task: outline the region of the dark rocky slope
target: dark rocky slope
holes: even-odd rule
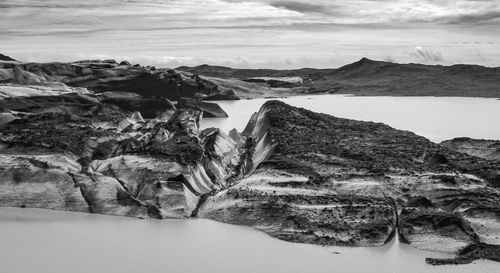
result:
[[[359,61],[336,69],[316,69],[308,68],[293,70],[252,69],[234,69],[226,67],[204,65],[195,67],[178,67],[179,70],[211,77],[224,78],[220,84],[231,82],[236,93],[243,97],[276,96],[299,94],[333,93],[363,95],[418,96],[450,96],[473,97],[487,97],[500,98],[500,68],[493,68],[474,65],[466,65],[462,64],[449,66],[414,64],[401,64],[371,60],[364,58]],[[283,78],[299,77],[303,79],[299,85]],[[244,81],[261,82],[261,84],[252,84],[253,93],[245,87],[249,85]],[[264,77],[268,80],[257,79]]]
[[[498,210],[500,203],[500,164],[464,154],[451,151],[411,132],[397,130],[383,124],[342,119],[297,108],[275,101],[266,103],[252,118],[243,135],[246,140],[246,152],[242,155],[238,173],[233,186],[209,198],[199,209],[198,216],[229,223],[253,226],[278,238],[290,241],[320,244],[366,246],[381,245],[388,241],[397,229],[401,240],[423,249],[455,252],[468,245],[481,243],[491,245],[500,245],[500,215]]]
[[[0,54],[0,61],[16,61],[16,60],[6,55]]]

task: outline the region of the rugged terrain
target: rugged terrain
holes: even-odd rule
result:
[[[442,142],[441,145],[446,147],[452,150],[469,154],[475,156],[491,160],[495,160],[500,161],[500,141],[498,140],[473,139],[469,138],[457,138]]]
[[[7,55],[0,55],[0,84],[59,86],[63,84],[71,88],[80,87],[99,93],[107,91],[133,92],[146,97],[156,96],[176,100],[181,97],[192,97],[208,100],[229,100],[280,97],[311,94],[347,94],[377,96],[381,95],[396,96],[447,96],[500,98],[500,68],[496,68],[462,64],[449,66],[414,64],[400,64],[366,59],[334,69],[319,69],[307,68],[292,70],[252,69],[235,69],[226,67],[205,65],[194,67],[179,67],[175,69],[159,68],[130,63],[126,61],[104,60],[86,60],[67,63],[54,62],[48,63],[37,63],[17,61]]]
[[[232,224],[252,226],[282,240],[325,245],[370,246],[383,245],[396,235],[402,241],[419,248],[458,254],[456,259],[427,259],[430,264],[468,263],[479,257],[499,261],[500,229],[500,163],[497,159],[497,143],[493,141],[461,139],[436,144],[411,132],[398,130],[383,124],[343,119],[294,107],[278,101],[268,101],[254,114],[243,132],[232,131],[227,134],[215,128],[199,130],[202,117],[222,117],[226,115],[218,105],[200,101],[191,97],[208,98],[203,88],[174,104],[164,96],[151,96],[138,92],[117,92],[115,81],[134,85],[128,80],[136,69],[152,69],[105,61],[79,62],[85,65],[55,64],[50,75],[47,68],[34,69],[38,64],[23,64],[8,60],[0,70],[4,85],[0,85],[0,206],[32,207],[147,218],[174,218],[201,217]],[[287,76],[286,83],[276,82],[264,77],[254,78],[250,84],[269,84],[276,88],[301,88],[295,78]],[[89,88],[71,85],[81,72],[64,76],[67,67],[78,70],[91,69],[88,78]],[[126,71],[127,76],[120,80],[114,77],[111,85],[108,76],[118,71]],[[95,89],[98,85],[107,87],[102,90]]]
[[[223,133],[215,130],[199,134],[199,123],[204,111],[194,106],[177,108],[167,101],[161,102],[163,112],[158,112],[155,118],[144,120],[140,112],[126,111],[113,104],[104,103],[94,94],[65,93],[49,96],[14,97],[0,100],[2,122],[0,126],[0,206],[34,207],[139,217],[163,218],[168,217],[189,217],[195,208],[201,195],[224,187],[231,172],[232,156],[236,144]]]
[[[200,207],[199,216],[229,223],[253,226],[283,240],[321,244],[369,246],[385,244],[397,230],[401,240],[423,249],[455,252],[469,245],[481,243],[491,245],[500,245],[500,216],[498,209],[500,197],[500,163],[454,152],[410,132],[396,130],[383,124],[342,119],[289,106],[281,102],[272,101],[266,103],[259,112],[255,114],[243,134],[247,140],[247,153],[243,155],[242,172],[247,174],[236,180],[235,185],[211,197]]]
[[[359,61],[336,69],[319,69],[307,68],[292,70],[253,69],[234,69],[226,67],[204,65],[195,67],[178,67],[177,70],[184,71],[215,78],[214,81],[221,85],[232,85],[238,96],[251,98],[255,97],[286,96],[297,94],[308,94],[329,93],[363,95],[376,96],[380,95],[397,96],[447,96],[500,98],[500,68],[493,68],[474,65],[467,65],[461,64],[449,66],[414,64],[402,64],[380,61],[363,58]]]
[[[139,112],[126,111],[118,106],[102,102],[97,94],[65,93],[52,96],[26,96],[0,100],[3,114],[12,116],[1,125],[0,140],[0,206],[34,207],[139,217],[165,218],[202,217],[224,222],[255,227],[283,240],[328,245],[373,246],[383,245],[397,233],[401,240],[419,248],[459,253],[459,260],[428,260],[435,264],[470,261],[480,257],[496,260],[495,247],[500,244],[500,163],[453,151],[410,132],[397,130],[383,124],[342,119],[293,107],[277,101],[269,101],[253,116],[244,132],[231,131],[229,136],[214,128],[200,131],[198,126],[204,111],[189,104],[172,105],[152,119],[144,119]]]
[[[221,89],[214,83],[195,74],[181,72],[171,69],[158,69],[150,66],[132,65],[126,61],[118,63],[114,60],[88,60],[69,63],[26,63],[5,59],[7,61],[0,62],[0,83],[14,85],[58,86],[81,87],[97,93],[111,91],[132,92],[145,97],[163,97],[174,101],[182,97],[192,97],[209,100],[233,100],[238,99],[231,89]]]

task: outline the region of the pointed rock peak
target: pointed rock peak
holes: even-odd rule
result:
[[[365,57],[364,57],[358,62],[374,62],[374,61]]]
[[[368,64],[377,63],[377,61],[372,60],[365,57],[364,57],[358,61],[352,64],[365,65],[363,64]]]
[[[338,69],[342,71],[356,69],[356,70],[362,67],[369,66],[371,66],[382,63],[382,62],[375,61],[364,57],[358,61],[344,66]]]

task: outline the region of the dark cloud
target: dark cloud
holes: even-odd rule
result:
[[[498,23],[500,20],[500,11],[489,11],[487,12],[475,14],[471,14],[459,16],[452,18],[445,18],[445,22],[452,24],[479,24]]]
[[[332,14],[337,14],[336,6],[330,5],[332,4],[326,5],[314,4],[310,3],[295,1],[274,1],[269,4],[275,7],[285,9],[302,13],[309,13]]]
[[[11,3],[8,2],[4,3],[0,3],[0,9],[5,9],[26,8],[51,8],[64,9],[85,8],[97,8],[109,6],[109,5],[96,4],[74,3],[61,4],[47,3],[48,4],[40,3],[42,4],[34,3]]]

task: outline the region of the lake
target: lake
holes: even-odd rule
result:
[[[278,99],[291,105],[305,108],[314,111],[329,114],[337,117],[367,121],[381,122],[398,129],[408,130],[425,137],[435,142],[439,142],[457,137],[464,137],[494,139],[500,139],[500,127],[497,123],[500,119],[500,100],[488,98],[434,97],[387,97],[383,96],[371,97],[365,97],[345,95],[319,95],[315,96],[301,96]],[[222,128],[226,132],[234,128],[242,131],[253,113],[257,111],[267,99],[256,99],[252,100],[232,101],[217,101],[230,117],[226,119],[205,119],[202,124],[202,128],[213,127]]]
[[[0,271],[8,273],[93,273],[98,272],[143,273],[187,272],[247,273],[360,272],[404,272],[408,273],[437,272],[459,273],[464,272],[500,272],[500,263],[481,261],[468,265],[434,267],[425,263],[425,257],[446,257],[446,254],[422,251],[394,241],[383,247],[373,248],[328,247],[284,242],[247,227],[234,226],[202,219],[184,220],[140,220],[140,219],[34,209],[8,208],[0,208]]]
[[[189,272],[245,273],[342,272],[403,272],[407,273],[436,272],[458,273],[463,272],[500,272],[500,263],[482,260],[469,265],[433,267],[424,262],[425,257],[449,257],[449,254],[422,251],[397,242],[397,238],[386,246],[374,248],[326,247],[280,241],[252,228],[229,225],[202,219],[178,220],[149,220],[34,209],[0,208],[0,272],[13,273],[73,273],[118,272],[122,273]],[[493,99],[465,98],[400,97],[356,97],[340,95],[294,97],[281,100],[293,105],[346,118],[384,122],[398,129],[411,130],[436,142],[460,136],[500,139],[500,131],[496,123],[500,118],[500,101]],[[208,119],[203,121],[202,127],[217,126],[227,131],[235,127],[241,131],[253,112],[257,111],[266,100],[258,99],[219,103],[231,116],[227,119]]]

